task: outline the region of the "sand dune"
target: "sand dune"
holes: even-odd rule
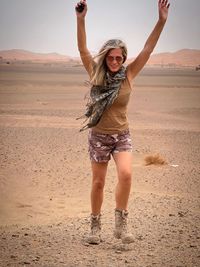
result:
[[[167,53],[153,54],[149,60],[147,64],[151,66],[152,65],[160,65],[165,66],[163,65],[172,66],[192,66],[194,67],[200,64],[200,50],[184,49],[183,49],[176,52],[171,53]],[[47,54],[35,53],[29,51],[13,49],[14,50],[10,50],[0,51],[0,57],[4,60],[9,60],[13,61],[18,60],[25,61],[56,62],[66,62],[73,61],[80,62],[80,59],[64,55],[61,55],[57,53],[51,53]],[[131,58],[126,62],[130,62]]]
[[[183,66],[198,66],[200,63],[200,50],[196,50],[184,49],[173,53],[162,53],[151,56],[151,57],[148,63],[150,65],[157,65],[155,64],[164,65],[169,65],[174,66],[172,65]]]
[[[12,60],[31,61],[41,61],[45,62],[52,61],[63,61],[67,62],[71,59],[70,58],[69,56],[61,55],[57,53],[45,53],[47,54],[41,53],[36,53],[24,50],[17,49],[14,49],[10,50],[0,51],[0,57],[7,60]]]

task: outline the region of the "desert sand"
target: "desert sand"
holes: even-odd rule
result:
[[[114,215],[114,191],[117,180],[114,161],[111,159],[106,180],[104,202],[102,209],[102,234],[103,242],[97,246],[85,244],[84,238],[89,228],[91,171],[87,148],[87,131],[80,133],[81,121],[75,119],[84,113],[86,102],[84,98],[89,89],[85,84],[88,78],[82,67],[61,63],[50,64],[16,63],[0,64],[0,232],[0,266],[22,266],[67,267],[82,266],[114,267],[121,266],[136,267],[159,266],[200,267],[200,73],[192,69],[146,68],[133,83],[133,90],[128,109],[130,128],[134,146],[132,167],[133,171],[133,181],[129,204],[129,228],[135,238],[135,243],[128,245],[124,245],[113,237]],[[159,154],[167,164],[145,166],[145,156]]]

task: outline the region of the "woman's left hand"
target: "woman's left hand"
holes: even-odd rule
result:
[[[168,4],[168,0],[159,0],[158,2],[159,16],[159,20],[166,21],[168,16],[168,11],[170,4],[169,2]]]

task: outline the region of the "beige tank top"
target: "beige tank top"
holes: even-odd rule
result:
[[[132,89],[130,84],[127,78],[123,81],[122,81],[118,96],[113,103],[109,108],[105,110],[98,124],[92,128],[95,132],[98,132],[108,134],[115,134],[123,131],[127,129],[128,129],[129,125],[127,115],[127,107]],[[90,75],[91,75],[90,70],[89,72],[91,62],[89,57],[87,62],[86,57],[88,56],[85,54],[81,54],[81,58],[84,57],[83,63],[85,67],[89,74]]]

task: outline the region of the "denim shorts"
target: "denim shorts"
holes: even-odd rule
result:
[[[89,147],[89,153],[91,161],[100,162],[108,162],[113,154],[114,153],[123,152],[125,151],[132,152],[132,143],[130,133],[128,129],[126,130],[121,132],[117,134],[104,134],[96,132],[92,130],[89,131],[88,139]]]

